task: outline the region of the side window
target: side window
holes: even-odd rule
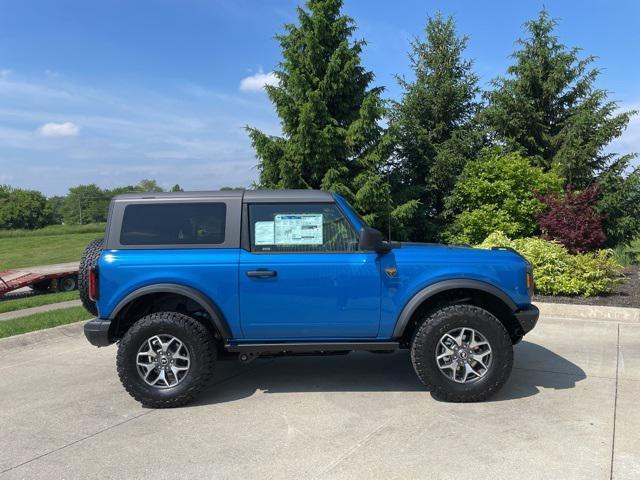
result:
[[[349,252],[357,250],[358,240],[356,235],[351,226],[337,207],[333,204],[292,204],[276,203],[274,204],[255,204],[249,205],[249,216],[251,243],[251,250],[255,252]]]
[[[152,245],[204,245],[225,243],[226,205],[223,203],[144,203],[127,205],[124,212],[120,235],[120,244],[129,246]]]

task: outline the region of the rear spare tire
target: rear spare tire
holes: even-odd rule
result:
[[[79,267],[78,278],[78,285],[81,302],[85,309],[94,315],[98,315],[96,304],[89,296],[89,278],[90,272],[96,265],[104,245],[103,239],[96,239],[89,243],[82,256]]]

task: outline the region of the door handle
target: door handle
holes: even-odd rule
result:
[[[277,272],[273,270],[256,270],[252,271],[247,271],[246,274],[248,277],[257,278],[264,278],[275,277],[277,276]]]

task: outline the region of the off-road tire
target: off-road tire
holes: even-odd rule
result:
[[[513,349],[511,339],[503,324],[491,313],[477,306],[467,304],[448,306],[431,313],[419,324],[411,344],[411,358],[414,369],[421,382],[429,388],[433,397],[439,400],[454,402],[476,402],[486,400],[501,389],[509,377],[513,364]],[[487,373],[482,377],[470,383],[457,383],[443,374],[437,365],[436,356],[437,344],[444,334],[458,327],[470,327],[481,333],[490,343],[493,357]]]
[[[123,386],[130,395],[145,406],[153,408],[168,408],[181,406],[191,401],[208,384],[217,356],[217,350],[214,338],[204,325],[191,317],[177,312],[158,312],[142,317],[127,331],[119,343],[117,357],[117,371]],[[160,334],[170,334],[180,339],[189,351],[191,364],[186,376],[175,386],[161,389],[148,385],[141,377],[137,370],[136,361],[139,348],[149,337]]]
[[[77,283],[78,285],[79,294],[82,304],[87,311],[96,316],[98,315],[97,307],[94,301],[89,298],[89,279],[90,271],[95,267],[103,249],[104,243],[103,239],[96,239],[89,243],[85,249],[80,261]]]

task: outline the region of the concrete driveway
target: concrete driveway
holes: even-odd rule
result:
[[[260,360],[248,365],[220,363],[215,380],[195,405],[173,410],[149,410],[141,407],[121,389],[114,367],[115,347],[96,349],[87,344],[78,328],[67,329],[68,337],[52,336],[38,344],[23,347],[10,342],[0,343],[0,478],[398,478],[461,479],[474,478],[607,479],[640,479],[640,414],[637,409],[640,392],[640,324],[543,318],[537,329],[515,349],[516,367],[506,388],[492,401],[480,404],[448,404],[434,401],[414,377],[407,352],[388,355],[361,353],[335,357],[307,357]]]

